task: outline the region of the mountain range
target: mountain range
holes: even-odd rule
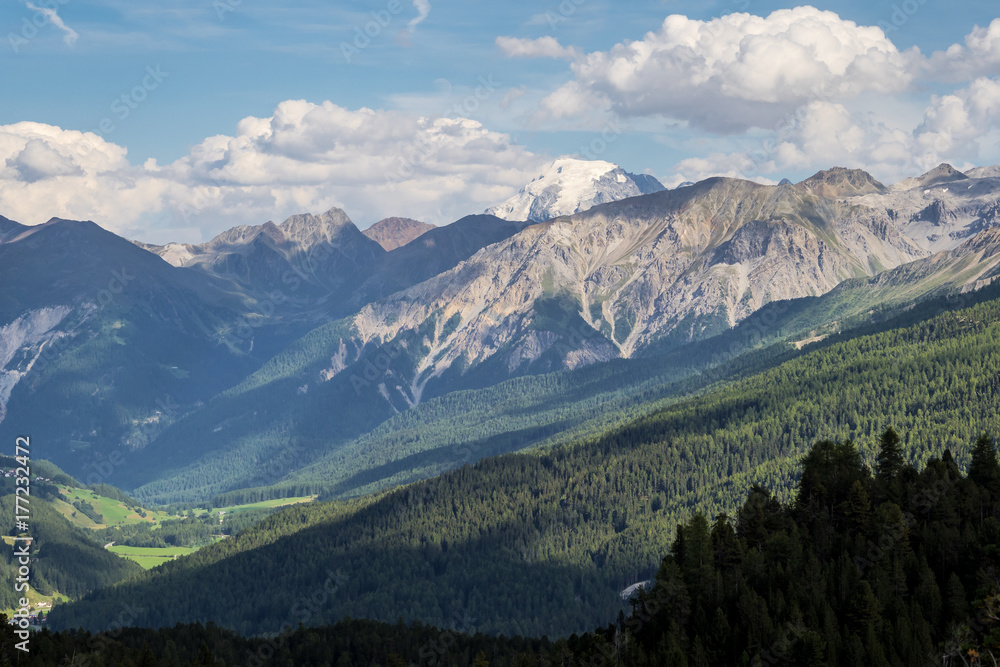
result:
[[[126,241],[90,222],[56,220],[31,228],[0,217],[0,350],[0,435],[30,426],[49,444],[52,460],[82,480],[93,474],[156,501],[205,498],[243,488],[299,483],[319,492],[355,478],[355,490],[423,476],[469,461],[469,456],[411,460],[456,445],[453,408],[467,397],[521,378],[525,405],[501,424],[483,419],[461,432],[465,442],[491,439],[475,456],[534,446],[606,414],[597,384],[589,384],[570,414],[550,409],[553,377],[596,377],[626,360],[636,361],[631,379],[613,386],[623,396],[704,372],[719,360],[770,341],[800,342],[836,332],[848,319],[990,284],[996,272],[1000,169],[982,167],[963,174],[947,165],[888,187],[861,170],[833,168],[801,181],[773,186],[719,177],[671,190],[610,163],[559,159],[519,193],[491,210],[438,228],[400,217],[383,220],[362,233],[342,209],[231,229],[202,244],[153,245]],[[744,335],[764,312],[783,312],[762,334]],[[338,477],[321,482],[330,465]]]

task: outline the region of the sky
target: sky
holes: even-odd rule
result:
[[[6,0],[0,11],[0,216],[35,225],[54,217],[92,220],[121,235],[150,242],[201,242],[234,225],[280,221],[292,214],[342,208],[362,230],[383,217],[405,216],[441,225],[504,201],[561,155],[612,162],[634,173],[650,173],[669,187],[719,174],[771,183],[836,166],[864,168],[887,184],[922,173],[945,161],[961,169],[1000,162],[1000,12],[995,0],[844,0],[800,5],[769,0],[537,1],[357,0],[272,3],[267,0],[164,0],[154,3],[107,0]]]

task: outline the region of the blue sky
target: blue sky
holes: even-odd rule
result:
[[[615,3],[593,0],[500,3],[396,0],[274,3],[261,0],[169,0],[152,4],[110,0],[20,0],[0,5],[0,67],[6,94],[0,106],[0,214],[32,224],[54,216],[91,218],[115,231],[156,241],[204,239],[233,224],[279,220],[292,213],[342,206],[362,228],[389,214],[415,217],[441,224],[503,200],[558,155],[577,154],[653,174],[668,185],[719,173],[771,182],[839,164],[866,168],[888,182],[947,159],[960,166],[1000,162],[997,133],[1000,129],[1000,22],[995,1],[816,2],[810,7],[763,0],[676,1]]]

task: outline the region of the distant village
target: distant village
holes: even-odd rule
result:
[[[5,478],[11,478],[17,476],[16,472],[17,468],[11,468],[13,469],[6,470],[0,469],[0,473],[2,473]],[[50,479],[42,477],[35,475],[37,476],[32,477],[32,480],[45,481],[51,481]]]
[[[40,601],[35,604],[35,610],[27,616],[31,629],[38,630],[46,626],[47,622],[46,612],[51,609],[51,602]],[[13,468],[8,470],[0,469],[0,473],[6,478],[12,478],[17,476],[17,468]],[[32,480],[43,481],[51,481],[47,478],[36,476]],[[19,620],[12,618],[7,622],[11,625],[17,625]],[[30,562],[36,562],[38,558],[32,558]]]

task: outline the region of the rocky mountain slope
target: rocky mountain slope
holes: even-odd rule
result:
[[[694,186],[597,206],[585,212],[537,224],[502,242],[489,246],[452,270],[367,307],[351,320],[359,345],[394,342],[409,350],[415,365],[411,376],[397,378],[396,390],[418,403],[428,382],[460,367],[464,373],[488,363],[493,376],[580,366],[617,357],[634,357],[651,345],[670,338],[679,344],[726,330],[771,301],[823,294],[847,278],[866,276],[927,256],[929,252],[899,232],[885,212],[856,204],[857,193],[886,189],[862,172],[842,170],[819,174],[797,185],[771,187],[733,179],[710,179]],[[834,198],[813,193],[850,193],[852,197]]]
[[[591,161],[568,158],[560,158],[518,193],[502,203],[485,211],[502,219],[539,222],[560,216],[571,215],[588,209],[595,205],[664,190],[664,186],[651,176],[630,174],[617,165],[602,161]]]
[[[423,234],[435,228],[435,225],[414,220],[408,218],[392,217],[378,221],[361,233],[380,244],[387,252],[403,246]]]
[[[890,193],[864,195],[856,199],[857,204],[873,210],[880,218],[885,219],[916,244],[930,253],[954,248],[977,233],[997,225],[1000,214],[1000,177],[970,178],[956,171],[948,165],[943,165],[917,178],[896,184]]]
[[[19,233],[4,234],[0,247],[0,385],[0,437],[13,437],[27,430],[46,443],[46,455],[59,460],[78,474],[116,451],[145,445],[191,405],[209,398],[260,365],[260,360],[244,352],[237,335],[255,301],[221,279],[177,268],[92,223],[56,219],[33,227],[3,225]],[[270,355],[288,343],[265,325],[256,330],[259,352],[270,348]]]

